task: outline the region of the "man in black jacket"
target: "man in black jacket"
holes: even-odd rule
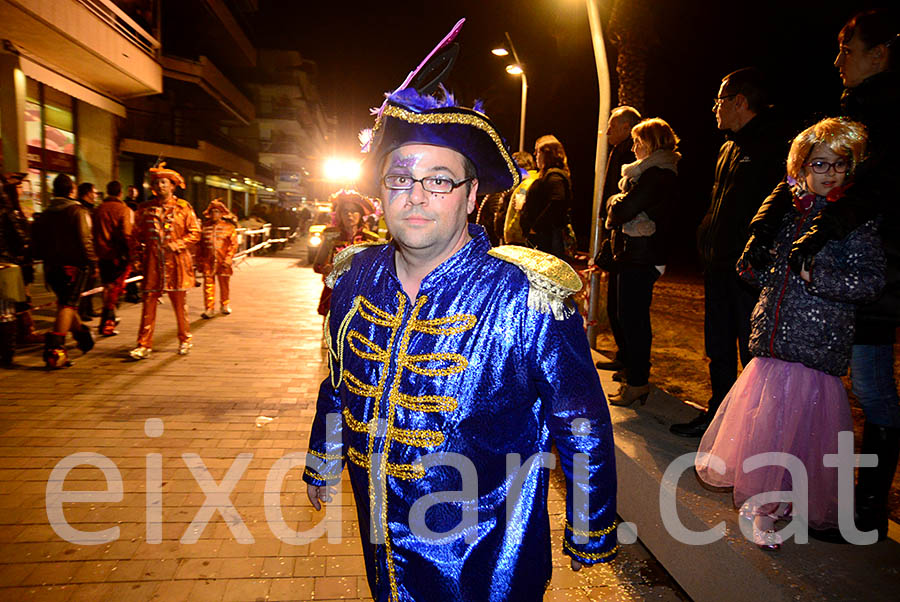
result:
[[[47,283],[57,298],[57,315],[54,329],[46,335],[44,358],[48,368],[60,368],[70,365],[65,347],[66,334],[71,331],[80,350],[85,353],[93,348],[94,342],[89,330],[78,317],[77,310],[81,295],[96,272],[97,260],[94,250],[91,218],[88,210],[77,201],[72,199],[73,183],[67,175],[61,174],[54,179],[53,186],[54,197],[47,208],[35,217],[32,236],[35,256],[44,260],[44,270]]]
[[[672,425],[670,430],[675,434],[687,437],[698,437],[702,435],[737,376],[737,345],[742,365],[746,366],[750,359],[748,348],[751,312],[759,295],[737,277],[735,266],[748,238],[748,225],[768,193],[785,175],[784,161],[787,153],[787,137],[779,126],[768,103],[768,94],[761,71],[746,67],[724,77],[713,106],[718,128],[725,131],[727,139],[719,151],[710,207],[697,232],[698,247],[704,268],[705,316],[705,344],[708,357],[712,392],[707,411],[688,423]]]

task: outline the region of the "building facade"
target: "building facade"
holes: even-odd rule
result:
[[[100,189],[110,180],[118,177],[117,146],[118,128],[126,116],[126,104],[131,99],[162,92],[163,71],[156,25],[159,18],[159,0],[0,0],[0,134],[3,172],[27,172],[22,205],[28,215],[39,210],[49,200],[51,180],[59,173],[69,174],[77,181],[92,181]]]

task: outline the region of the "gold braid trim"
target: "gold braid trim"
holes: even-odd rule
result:
[[[374,305],[364,297],[360,296],[361,301],[360,314],[366,320],[373,324],[390,328],[395,328],[399,326],[402,320],[402,305],[395,316],[390,314]]]
[[[342,455],[322,453],[311,450],[307,450],[307,453],[323,460],[328,461],[342,460],[343,456]]]
[[[608,534],[615,530],[618,525],[614,524],[604,529],[593,531],[589,531],[575,530],[567,520],[565,526],[566,529],[576,536],[591,537],[600,537]]]
[[[356,432],[368,433],[372,423],[367,423],[357,420],[352,414],[348,407],[344,407],[342,412],[345,422],[350,429]]]
[[[566,304],[567,298],[580,291],[583,285],[578,275],[568,263],[552,255],[533,249],[512,245],[505,245],[488,250],[488,254],[498,259],[514,264],[524,272],[529,282],[528,307],[546,313],[552,313],[556,320],[563,320],[572,315],[575,310]]]
[[[336,479],[340,479],[341,474],[340,472],[323,475],[309,468],[305,468],[304,474],[309,476],[312,478],[323,481],[332,481]]]
[[[387,475],[406,480],[415,480],[423,477],[425,473],[424,469],[421,465],[405,464],[397,464],[387,463],[385,469]],[[370,459],[354,448],[349,446],[348,451],[348,458],[351,462],[364,469],[370,470]]]
[[[360,358],[367,359],[382,363],[386,363],[388,357],[386,352],[373,342],[363,335],[356,331],[350,331],[347,337],[347,341],[352,352]],[[365,351],[357,347],[353,341],[358,341],[373,351]]]
[[[369,458],[354,448],[349,446],[348,451],[348,459],[355,464],[360,467],[368,470],[370,466]]]
[[[415,327],[416,331],[428,334],[446,336],[464,332],[474,327],[477,321],[476,316],[468,314],[459,314],[428,320],[417,320]],[[456,325],[445,328],[441,328],[441,326],[455,323]]]
[[[376,386],[363,382],[346,369],[343,374],[345,385],[350,392],[362,397],[379,398],[382,391]]]
[[[459,112],[440,112],[418,113],[412,112],[391,104],[388,104],[373,128],[373,137],[380,127],[385,116],[392,117],[413,124],[441,125],[458,124],[473,127],[486,133],[494,143],[505,162],[513,180],[513,188],[521,182],[521,177],[499,134],[488,121],[473,111]]]
[[[407,355],[401,359],[402,365],[414,373],[427,376],[445,376],[462,372],[467,368],[468,362],[466,358],[460,354],[452,353],[428,353],[430,354],[411,355]],[[430,362],[446,362],[451,365],[443,368],[429,368],[418,365]]]
[[[458,406],[457,399],[447,396],[428,395],[422,396],[411,396],[407,394],[399,393],[397,400],[398,405],[410,410],[422,412],[447,412],[454,411]]]
[[[338,329],[338,349],[335,353],[333,342],[330,335],[330,320],[331,314],[330,309],[326,318],[325,338],[329,353],[329,376],[333,387],[336,391],[341,383],[344,373],[343,364],[344,342],[345,341],[350,322],[358,310],[361,296],[357,296],[354,300],[349,311],[344,317]],[[335,358],[338,363],[338,368],[336,378],[333,364]]]
[[[435,447],[443,443],[445,439],[444,435],[441,431],[423,430],[411,430],[394,427],[389,428],[392,439],[400,443],[412,446],[421,447]]]
[[[619,546],[617,545],[612,549],[603,553],[591,553],[581,552],[573,548],[565,538],[563,540],[563,544],[565,548],[577,556],[591,560],[601,560],[615,555],[619,551]]]

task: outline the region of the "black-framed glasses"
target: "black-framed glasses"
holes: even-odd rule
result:
[[[441,194],[446,194],[463,185],[475,179],[474,177],[467,178],[456,182],[444,175],[430,176],[419,179],[414,178],[410,175],[392,174],[387,174],[382,179],[384,186],[391,190],[411,190],[417,182],[421,184],[423,189],[427,192]]]
[[[734,98],[738,94],[728,94],[730,95],[721,96],[714,99],[714,103],[713,108],[714,110],[718,108],[726,99]]]
[[[818,160],[810,161],[804,165],[808,167],[816,174],[827,174],[832,168],[837,173],[846,173],[850,167],[851,163],[847,160],[842,158],[834,162],[830,162],[822,160]]]

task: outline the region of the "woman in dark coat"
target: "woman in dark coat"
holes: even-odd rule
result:
[[[625,382],[618,392],[609,397],[610,405],[627,406],[638,400],[645,402],[649,392],[650,353],[652,338],[650,315],[653,286],[665,269],[667,261],[667,226],[671,222],[670,213],[676,204],[678,187],[677,166],[681,156],[676,150],[679,140],[670,126],[661,118],[641,120],[631,131],[636,162],[622,166],[622,177],[619,183],[621,193],[608,198],[606,227],[611,233],[611,242],[616,271],[610,277],[616,279],[617,298],[617,318],[622,329]]]
[[[564,260],[570,259],[566,246],[567,231],[570,227],[570,212],[572,203],[571,180],[564,147],[555,136],[547,135],[536,140],[535,156],[539,172],[538,177],[528,190],[524,207],[520,215],[520,225],[529,245],[540,250],[554,255]]]

